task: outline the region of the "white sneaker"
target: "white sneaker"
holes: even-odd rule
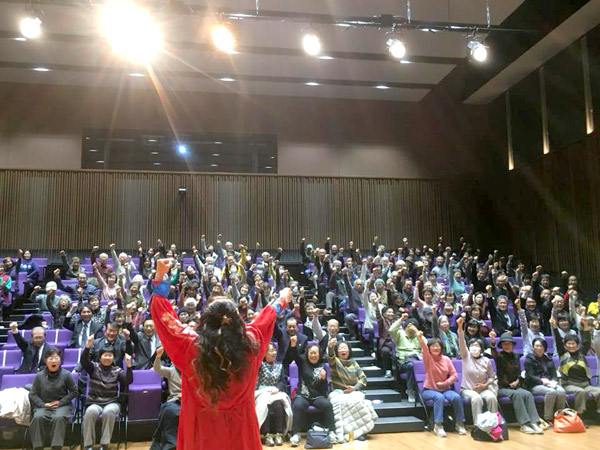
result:
[[[534,429],[532,428],[531,428],[530,424],[523,424],[525,425],[521,425],[520,430],[522,433],[529,434],[534,434],[536,433]]]
[[[329,432],[329,436],[331,444],[336,444],[338,443],[337,438],[337,436],[335,432],[331,431]]]
[[[290,438],[290,443],[292,447],[296,447],[300,444],[301,440],[301,435],[298,433],[297,433]]]
[[[389,379],[393,378],[393,376],[391,370],[386,370],[384,377]]]
[[[530,423],[529,425],[531,429],[533,429],[536,434],[543,434],[544,432],[544,431],[541,427],[534,423]]]
[[[455,429],[458,434],[461,435],[466,435],[467,433],[467,431],[463,423],[461,423],[457,422],[455,425]]]
[[[436,423],[434,426],[434,433],[439,437],[446,437],[447,435],[444,429],[442,424]]]
[[[275,445],[274,442],[273,435],[269,434],[266,434],[265,438],[265,442],[264,442],[266,446],[272,447]]]
[[[412,391],[406,391],[407,396],[408,398],[408,402],[413,403],[415,403],[415,393]]]

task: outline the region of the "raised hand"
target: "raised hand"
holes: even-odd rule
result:
[[[9,326],[9,329],[10,327],[12,333],[15,334],[18,332],[18,326],[17,322],[11,322]]]
[[[89,349],[92,347],[94,340],[95,336],[92,334],[90,335],[89,335],[86,341],[85,347],[88,349]]]
[[[164,353],[164,347],[161,346],[156,349],[156,358],[161,358]]]
[[[290,345],[292,348],[296,347],[297,343],[297,336],[291,336],[290,339]]]
[[[333,338],[329,340],[328,345],[329,348],[334,348],[335,344],[336,346],[337,340],[336,338]]]
[[[125,357],[124,355],[126,366],[129,368],[131,368],[132,360],[132,356],[130,354],[126,353],[125,352]]]

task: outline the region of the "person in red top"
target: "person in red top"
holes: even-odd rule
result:
[[[466,434],[463,404],[461,396],[453,389],[453,385],[458,379],[456,370],[449,357],[442,355],[442,342],[439,338],[434,338],[427,341],[424,337],[422,331],[418,331],[418,336],[422,351],[426,375],[423,392],[421,394],[424,401],[433,401],[434,423],[434,433],[439,437],[447,437],[443,425],[444,400],[447,400],[453,407],[455,418],[455,425],[457,433],[462,435]]]
[[[250,324],[244,324],[237,310],[237,305],[230,300],[218,297],[205,309],[198,323],[197,332],[179,321],[168,299],[169,283],[164,278],[172,264],[171,260],[158,260],[150,310],[161,342],[175,365],[181,371],[182,383],[182,395],[177,447],[180,450],[261,450],[262,446],[254,402],[254,395],[258,372],[272,335],[277,314],[291,302],[292,293],[290,289],[282,290],[279,299],[274,300],[259,313]]]

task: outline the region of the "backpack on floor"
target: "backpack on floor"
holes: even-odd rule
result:
[[[329,435],[329,429],[325,427],[318,423],[313,423],[307,433],[306,441],[305,446],[306,449],[327,449],[332,448],[332,444]]]

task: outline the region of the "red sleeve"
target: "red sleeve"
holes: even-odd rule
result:
[[[196,358],[198,352],[196,342],[198,334],[189,327],[182,324],[178,319],[170,303],[165,297],[158,295],[153,295],[151,303],[151,314],[155,325],[156,331],[165,350],[168,356],[179,369],[183,372],[189,367],[191,362]]]
[[[276,311],[274,307],[269,305],[262,309],[261,311],[250,324],[246,325],[246,332],[249,332],[254,335],[259,346],[258,352],[257,354],[259,363],[263,359],[272,336],[276,319]]]

